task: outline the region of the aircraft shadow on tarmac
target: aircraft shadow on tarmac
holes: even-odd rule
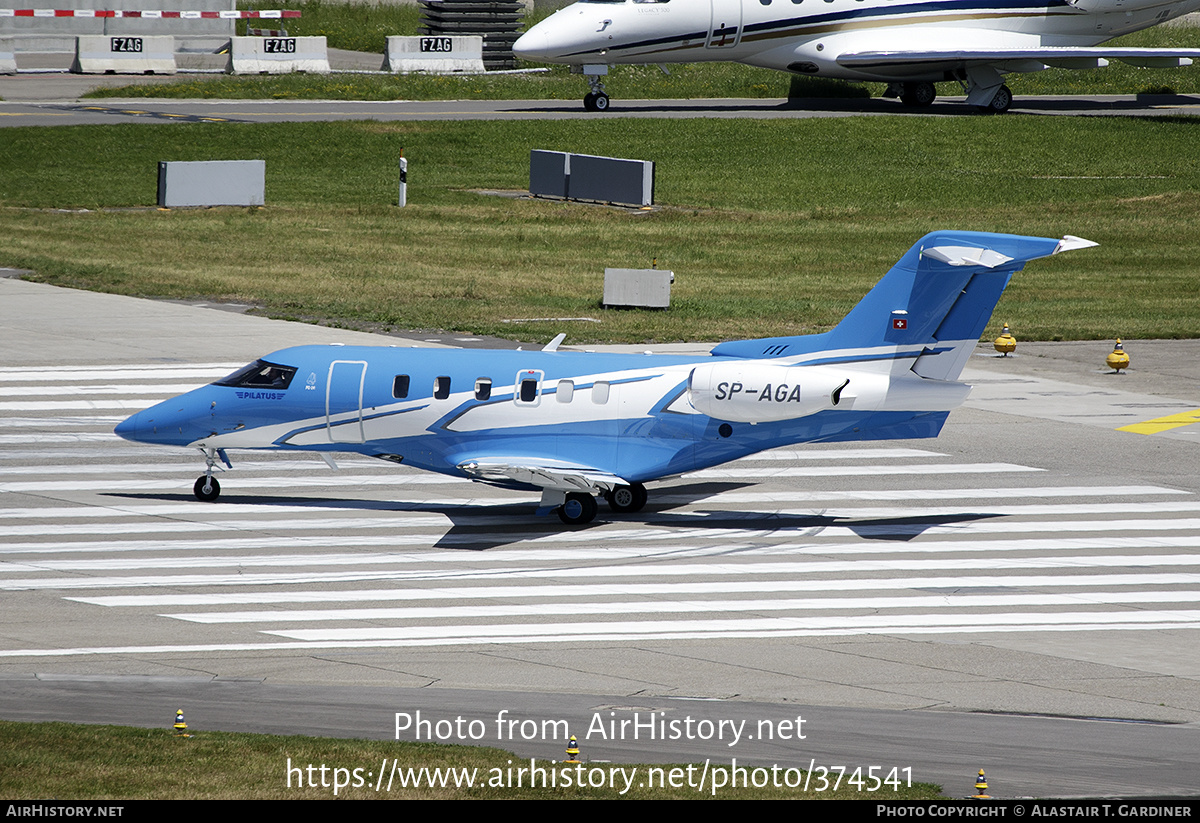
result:
[[[579,533],[613,522],[710,532],[769,531],[792,531],[797,538],[814,535],[827,528],[845,528],[861,539],[907,542],[919,536],[930,528],[975,522],[1004,516],[985,512],[856,519],[812,513],[791,513],[775,511],[692,510],[685,514],[673,514],[671,510],[717,494],[752,486],[756,484],[710,482],[675,486],[665,490],[662,497],[688,499],[677,503],[651,501],[641,514],[613,515],[602,505],[600,518],[587,526],[565,528],[556,516],[532,517],[529,501],[470,507],[433,501],[394,501],[325,497],[303,497],[224,494],[213,506],[230,509],[241,505],[301,507],[348,511],[441,514],[451,522],[451,528],[430,548],[482,551],[510,546],[566,532]],[[172,493],[124,493],[105,495],[117,498],[174,502],[194,501],[191,495]],[[789,505],[804,506],[802,494]],[[645,515],[652,514],[652,522],[646,524]]]
[[[958,98],[940,100],[927,107],[913,108],[904,106],[897,101],[874,97],[805,97],[789,99],[772,105],[765,101],[747,100],[712,100],[696,99],[684,104],[649,101],[614,102],[609,110],[615,114],[630,113],[649,114],[693,113],[727,114],[800,111],[903,115],[954,114],[989,116]],[[1067,114],[1100,110],[1118,113],[1142,111],[1148,108],[1180,108],[1200,106],[1200,95],[1162,94],[1140,94],[1115,100],[1099,100],[1092,96],[1059,96],[1015,97],[1012,110],[1038,114]],[[580,107],[573,101],[547,101],[536,105],[511,108],[509,112],[538,113],[559,112],[576,113]]]

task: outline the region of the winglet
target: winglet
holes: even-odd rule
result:
[[[542,350],[544,352],[552,352],[557,351],[559,346],[565,339],[567,333],[560,333],[551,340]]]

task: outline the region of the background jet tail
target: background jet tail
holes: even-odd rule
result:
[[[926,235],[911,248],[835,328],[823,334],[725,343],[713,349],[714,356],[786,358],[822,352],[832,359],[863,359],[867,349],[876,349],[880,358],[917,360],[909,366],[921,376],[947,380],[956,379],[1013,274],[1028,261],[1072,249],[1097,245],[1073,236],[1057,239],[978,232],[940,231]]]

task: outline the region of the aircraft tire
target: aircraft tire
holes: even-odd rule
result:
[[[556,510],[561,521],[568,525],[583,525],[589,523],[595,518],[598,511],[598,505],[595,498],[591,494],[571,493],[566,496],[565,502]]]
[[[904,83],[901,95],[901,101],[904,105],[914,107],[925,107],[931,105],[936,99],[936,88],[933,83],[921,82],[919,83]]]
[[[645,505],[648,499],[648,494],[644,485],[640,483],[635,483],[629,486],[618,486],[605,496],[610,507],[614,512],[623,513],[631,513],[640,511]]]
[[[980,107],[981,112],[992,114],[1001,114],[1007,112],[1012,104],[1013,98],[1011,90],[1005,85],[1001,85],[990,103],[986,106]]]
[[[203,502],[213,502],[217,500],[220,495],[220,486],[218,481],[215,477],[201,476],[196,481],[193,488],[194,494],[197,499]]]
[[[606,94],[600,93],[588,93],[583,100],[585,110],[594,112],[605,111],[609,108],[610,99]]]

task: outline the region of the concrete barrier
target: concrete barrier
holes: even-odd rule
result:
[[[14,47],[11,38],[0,38],[0,74],[15,74],[17,71],[14,52]]]
[[[330,72],[326,36],[298,37],[239,37],[231,38],[230,56],[227,71],[234,74],[248,74],[305,72],[325,74]]]
[[[265,160],[248,160],[244,161],[191,161],[159,162],[157,205],[164,207],[248,206],[260,206],[265,204]]]
[[[129,74],[176,74],[174,36],[108,35],[81,35],[76,38],[76,52],[71,71],[75,73],[101,74],[106,73]]]
[[[387,70],[398,73],[421,72],[439,73],[472,72],[481,73],[485,71],[483,60],[483,37],[478,35],[450,36],[388,36],[387,41]]]

